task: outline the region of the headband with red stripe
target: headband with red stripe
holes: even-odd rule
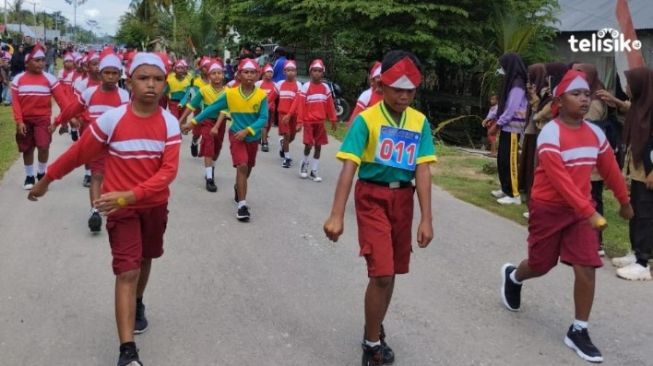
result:
[[[297,67],[296,62],[293,60],[287,60],[284,64],[284,70],[287,69],[295,69],[296,71]]]
[[[554,88],[553,93],[554,97],[559,97],[568,92],[575,90],[590,90],[589,84],[586,79],[586,75],[584,72],[576,70],[568,70],[565,74],[559,84]],[[551,108],[553,117],[557,117],[559,111],[559,107],[557,103],[553,103]]]
[[[381,74],[381,80],[384,85],[400,89],[415,89],[421,84],[421,73],[410,57],[405,57]]]
[[[310,65],[309,70],[316,69],[321,69],[325,72],[326,71],[324,63],[321,59],[316,59],[312,61]]]
[[[112,48],[108,47],[101,52],[100,59],[99,70],[101,71],[106,68],[112,67],[120,70],[122,66],[122,62],[117,54],[113,50]]]
[[[32,59],[40,58],[44,58],[45,56],[44,48],[39,44],[37,44],[32,48],[31,52],[26,55],[25,56],[25,61],[26,63],[30,61]]]
[[[251,70],[258,71],[258,65],[255,60],[248,58],[246,58],[241,60],[238,66],[238,70]]]
[[[215,61],[211,63],[208,69],[208,72],[211,73],[214,71],[223,71],[223,67],[221,63],[216,61]]]
[[[382,66],[381,62],[377,61],[376,61],[370,70],[369,75],[370,78],[376,78],[381,76],[381,70]]]
[[[269,64],[265,64],[263,68],[263,73],[270,72],[274,72],[273,69],[273,67]]]
[[[165,74],[167,74],[167,68],[164,62],[160,56],[154,53],[138,52],[133,58],[129,66],[129,75],[132,75],[137,68],[143,65],[149,65],[154,66],[158,68]]]

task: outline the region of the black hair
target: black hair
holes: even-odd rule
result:
[[[280,56],[286,56],[286,51],[283,47],[279,46],[274,50],[274,53],[278,54]]]
[[[386,53],[384,57],[382,62],[382,66],[381,70],[384,72],[391,68],[402,59],[406,57],[410,58],[410,59],[415,65],[421,73],[422,71],[422,67],[421,63],[417,57],[412,53],[407,51],[399,50],[393,50]]]

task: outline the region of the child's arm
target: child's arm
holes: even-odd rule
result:
[[[222,93],[215,102],[210,105],[205,107],[202,112],[195,116],[190,122],[185,124],[182,128],[182,132],[187,132],[193,125],[197,125],[199,121],[202,121],[212,114],[216,114],[220,111],[228,109],[226,94]]]
[[[18,90],[18,86],[12,82],[11,90],[12,96],[12,109],[15,122],[19,133],[24,135],[26,133],[23,118],[23,114],[21,105]]]
[[[327,118],[331,123],[332,129],[334,130],[336,129],[337,115],[335,110],[335,106],[333,97],[331,93],[329,93],[327,97],[326,104],[326,112]]]
[[[421,212],[421,218],[417,233],[417,240],[419,247],[424,248],[429,245],[433,238],[432,212],[431,207],[431,180],[430,163],[423,163],[417,165],[415,174],[416,190]]]
[[[217,135],[221,126],[224,122],[227,117],[227,114],[223,111],[221,111],[215,124],[212,128],[210,132],[214,135]]]
[[[250,126],[246,127],[243,131],[245,130],[252,136],[256,135],[267,123],[268,119],[268,112],[269,114],[267,102],[268,104],[267,97],[261,100],[261,104],[259,108],[259,113],[258,117]],[[236,135],[243,138],[244,140],[244,136],[239,136],[242,131],[239,131]]]
[[[74,96],[71,101],[65,108],[61,108],[61,112],[55,119],[53,123],[56,126],[60,124],[64,121],[68,121],[84,112],[86,108],[86,105],[81,95],[76,90],[72,92]]]
[[[177,175],[179,162],[179,156],[181,137],[178,131],[175,135],[169,137],[166,142],[162,157],[162,164],[158,171],[151,177],[134,188],[132,190],[136,202],[164,190],[170,185]]]
[[[624,179],[615,157],[612,149],[607,140],[605,139],[600,150],[597,160],[597,168],[607,187],[612,191],[615,198],[617,199],[621,206],[619,214],[624,218],[628,220],[632,218],[633,214],[632,208],[630,204],[628,192]]]
[[[508,100],[506,101],[505,108],[502,114],[498,117],[497,124],[501,126],[507,125],[512,119],[520,106],[521,102],[525,96],[525,92],[522,88],[514,87],[509,92]]]
[[[187,119],[191,112],[195,112],[201,107],[203,99],[202,95],[198,92],[191,100],[189,103],[185,104],[185,107],[183,112],[179,119],[180,125],[185,124]]]
[[[336,188],[331,214],[325,223],[323,228],[325,233],[330,240],[337,242],[338,238],[341,236],[344,230],[344,216],[346,204],[351,190],[353,178],[357,170],[358,166],[353,160],[344,160],[343,167],[339,176]]]

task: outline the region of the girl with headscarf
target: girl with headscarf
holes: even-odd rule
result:
[[[501,183],[501,190],[492,191],[492,195],[498,198],[497,202],[501,204],[522,204],[518,188],[518,144],[519,136],[524,130],[526,122],[527,101],[526,92],[527,70],[520,56],[515,53],[506,53],[498,60],[501,68],[497,71],[505,77],[497,111],[497,125],[501,130],[499,138],[499,144],[497,160],[499,179]]]
[[[564,63],[558,62],[553,62],[545,64],[547,85],[544,89],[548,90],[540,100],[537,110],[532,116],[538,129],[541,130],[547,122],[549,122],[553,117],[551,111],[552,93],[553,89],[557,86],[569,68]]]
[[[546,69],[544,63],[539,63],[528,66],[528,85],[527,83],[529,105],[527,111],[527,123],[525,128],[519,167],[519,189],[528,196],[533,182],[537,133],[537,128],[533,119],[533,114],[537,112],[542,100],[547,96],[543,94],[548,92],[546,77]]]

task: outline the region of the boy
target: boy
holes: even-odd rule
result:
[[[262,79],[256,82],[256,86],[265,91],[268,98],[268,120],[262,131],[261,151],[265,152],[269,151],[268,137],[269,131],[272,127],[274,114],[276,111],[276,100],[279,93],[275,84],[272,80],[273,70],[272,66],[270,64],[266,64],[263,68],[263,74]]]
[[[180,118],[180,112],[183,107],[180,103],[184,96],[188,87],[190,87],[192,78],[187,72],[188,65],[185,60],[182,59],[177,61],[174,67],[174,72],[167,76],[168,109],[176,118]]]
[[[382,89],[379,82],[381,73],[381,62],[376,61],[370,70],[368,79],[369,81],[370,88],[366,90],[359,96],[356,106],[353,111],[347,124],[350,125],[358,114],[367,108],[374,105],[383,99]]]
[[[206,108],[190,122],[195,125],[215,112],[226,111],[231,114],[232,124],[229,130],[229,139],[233,165],[236,169],[236,183],[234,187],[235,195],[234,199],[237,204],[236,218],[242,222],[249,222],[250,214],[246,201],[247,189],[247,181],[250,176],[256,161],[256,156],[260,139],[260,131],[267,122],[268,116],[267,96],[265,92],[254,85],[258,77],[258,66],[255,60],[245,58],[239,62],[238,72],[240,85],[235,88],[226,88],[225,92],[212,104]],[[183,130],[187,132],[190,126],[185,125]]]
[[[162,95],[166,81],[166,67],[159,57],[151,53],[138,53],[134,57],[129,70],[132,98],[130,103],[108,111],[91,124],[89,133],[85,134],[53,164],[43,180],[36,184],[27,198],[34,201],[46,193],[50,182],[62,178],[76,167],[92,161],[104,152],[110,152],[106,157],[106,174],[102,187],[103,195],[93,203],[99,211],[107,216],[107,229],[113,257],[113,269],[116,276],[115,296],[116,321],[121,345],[118,366],[142,366],[134,340],[134,335],[145,331],[148,325],[142,299],[148,280],[153,259],[163,255],[163,237],[167,222],[169,187],[177,174],[181,139],[178,121],[168,112],[159,107],[158,102]]]
[[[182,105],[187,105],[188,101],[198,94],[199,90],[203,87],[210,84],[210,80],[208,76],[208,69],[213,61],[208,57],[204,56],[199,60],[197,74],[192,80],[191,84],[188,88],[185,96],[180,103]],[[191,156],[196,157],[198,156],[198,152],[199,146],[198,142],[201,136],[201,126],[197,125],[192,129]]]
[[[84,114],[84,119],[92,123],[105,112],[111,109],[129,103],[129,95],[127,91],[118,87],[117,85],[121,75],[121,61],[111,49],[107,49],[102,56],[99,65],[101,84],[87,88],[81,95],[76,90],[74,101],[55,119],[54,126],[77,115]],[[89,192],[91,211],[88,221],[88,227],[92,233],[97,233],[101,230],[102,219],[94,203],[100,198],[105,164],[105,154],[101,154],[98,158],[90,162],[88,166],[91,173],[91,178]]]
[[[355,201],[359,235],[360,253],[367,261],[369,281],[365,297],[365,331],[363,343],[363,366],[390,364],[394,361],[394,353],[385,341],[383,323],[393,292],[395,275],[408,273],[411,249],[411,230],[413,218],[413,195],[416,188],[421,211],[421,218],[417,234],[417,242],[421,248],[427,247],[433,238],[431,207],[431,181],[430,164],[436,161],[435,152],[429,122],[423,114],[409,107],[421,81],[420,63],[412,53],[401,51],[391,51],[383,59],[381,81],[385,100],[360,113],[355,119],[337,155],[344,162],[337,185],[331,214],[323,227],[328,238],[335,242],[343,232],[343,218],[354,175],[358,169],[359,177],[355,190]],[[412,182],[413,178],[417,184],[414,189]]]
[[[215,126],[218,113],[216,112],[208,115],[197,125],[201,127],[201,140],[199,152],[199,156],[204,157],[205,177],[205,186],[208,192],[216,192],[218,188],[215,183],[214,168],[222,147],[226,128],[224,124],[220,125],[219,131],[215,134],[211,134],[211,129]],[[214,103],[223,92],[223,84],[224,76],[222,64],[214,61],[209,67],[209,77],[211,84],[202,87],[187,105],[180,119],[180,123],[184,123],[191,112],[195,113],[201,108],[208,106]],[[186,127],[189,129],[193,128],[192,124],[186,123]]]
[[[289,59],[284,66],[284,73],[286,80],[279,81],[276,86],[279,91],[279,99],[278,110],[280,122],[278,128],[281,136],[280,147],[280,156],[283,160],[282,167],[286,168],[290,168],[292,161],[289,151],[289,145],[294,141],[297,131],[297,126],[295,110],[297,105],[295,102],[297,99],[296,97],[302,86],[300,82],[296,80],[297,68],[295,61]]]
[[[38,162],[36,179],[42,179],[46,172],[50,146],[52,139],[51,113],[52,115],[51,102],[52,96],[60,107],[64,108],[67,103],[67,93],[64,86],[57,80],[55,76],[43,71],[45,59],[44,49],[38,43],[25,56],[26,71],[15,76],[12,81],[12,106],[13,114],[16,125],[16,140],[19,152],[23,154],[24,167],[26,176],[23,188],[27,190],[32,189],[35,183],[34,168],[34,149],[38,149]]]
[[[520,310],[522,282],[526,280],[544,275],[560,261],[573,267],[575,278],[574,290],[575,318],[563,342],[585,360],[592,362],[602,362],[602,355],[592,342],[588,332],[588,321],[593,301],[595,285],[595,269],[603,265],[596,249],[598,245],[598,231],[606,227],[606,221],[596,210],[591,198],[590,176],[595,166],[622,206],[618,214],[626,219],[632,218],[633,210],[629,203],[628,192],[613,152],[602,130],[582,119],[590,107],[590,89],[583,72],[569,70],[554,91],[552,110],[554,119],[543,128],[537,140],[538,161],[529,206],[529,217],[528,257],[516,267],[508,262],[501,269],[502,281],[501,294],[503,303],[510,311]]]
[[[64,61],[63,68],[59,72],[57,76],[58,80],[64,85],[67,93],[71,96],[73,95],[73,83],[74,83],[76,74],[75,59],[71,52],[66,52],[63,59]],[[59,135],[61,135],[68,132],[68,128],[67,123],[60,126],[59,131]]]
[[[331,123],[333,131],[335,130],[337,120],[334,102],[329,87],[322,80],[325,70],[324,64],[321,59],[316,59],[310,64],[309,71],[311,80],[302,86],[298,101],[297,118],[297,123],[303,126],[304,157],[300,169],[300,177],[303,179],[309,178],[315,182],[321,182],[322,178],[318,174],[321,146],[328,144],[328,139],[326,129],[324,125],[325,119],[328,119]],[[311,162],[309,157],[312,147],[314,147],[314,152],[313,161]],[[311,170],[310,175],[308,174],[309,166]]]

